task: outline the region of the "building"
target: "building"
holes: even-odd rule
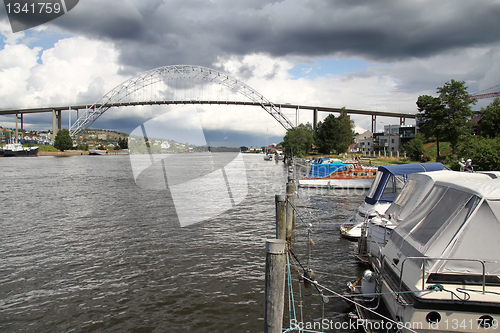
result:
[[[413,126],[389,125],[384,125],[384,132],[375,133],[370,137],[365,137],[359,140],[359,150],[364,155],[389,155],[404,151],[403,146],[412,139],[413,139],[416,133],[416,128]]]

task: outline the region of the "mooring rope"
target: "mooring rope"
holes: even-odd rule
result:
[[[396,324],[396,327],[400,327],[401,323],[391,319],[361,304],[356,302],[348,297],[347,297],[336,292],[318,283],[318,282],[308,278],[304,276],[301,277],[306,280],[307,280],[311,283],[320,287],[335,295],[364,309],[386,320],[395,324]],[[417,333],[416,331],[409,328],[402,326],[407,330],[412,332]]]

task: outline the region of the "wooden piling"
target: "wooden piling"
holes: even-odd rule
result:
[[[266,260],[265,283],[265,287],[264,332],[267,333],[282,333],[284,306],[285,280],[286,256],[286,241],[281,239],[270,239],[266,241]]]
[[[276,239],[286,240],[286,199],[285,195],[275,195],[276,215]]]
[[[296,215],[293,207],[295,206],[295,183],[292,175],[288,177],[288,182],[286,186],[287,199],[288,199],[286,207],[286,240],[290,240],[292,235],[292,231],[295,226],[295,217]]]

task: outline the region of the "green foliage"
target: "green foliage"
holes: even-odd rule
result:
[[[485,138],[477,136],[463,136],[460,140],[457,146],[457,151],[458,157],[466,159],[471,158],[474,166],[475,170],[482,171],[500,170],[500,137],[494,138]]]
[[[39,145],[39,147],[38,151],[41,152],[56,152],[58,151],[54,146],[50,145]]]
[[[411,160],[416,161],[421,161],[424,153],[424,135],[420,133],[417,133],[415,137],[404,146],[404,149],[407,153],[407,155]]]
[[[500,98],[496,97],[492,103],[485,108],[480,109],[483,116],[481,124],[481,128],[480,135],[489,138],[494,138],[500,135]]]
[[[88,151],[89,149],[87,144],[78,144],[76,148],[77,150],[81,150]]]
[[[311,148],[314,141],[313,130],[311,124],[307,123],[308,124],[301,124],[294,128],[288,130],[286,134],[282,143],[284,148],[286,156],[293,156],[304,157],[308,153]]]
[[[73,141],[71,137],[70,138],[69,130],[67,129],[62,129],[58,131],[54,141],[54,147],[59,150],[62,151],[72,149],[73,145]]]
[[[323,122],[319,122],[316,128],[315,137],[315,142],[320,148],[320,153],[328,154],[333,151],[338,154],[346,152],[354,137],[354,123],[345,112],[342,112],[337,118],[332,114],[328,115]]]
[[[425,135],[425,137],[430,138],[434,137],[436,139],[437,147],[437,160],[440,156],[440,141],[445,135],[445,125],[446,111],[444,105],[441,104],[440,98],[434,97],[427,95],[423,95],[418,97],[417,104],[419,113],[417,118],[420,120],[419,131]]]
[[[128,149],[128,141],[127,139],[123,139],[120,137],[118,141],[119,150],[120,149]]]
[[[445,107],[446,116],[443,121],[444,128],[447,138],[451,145],[454,152],[457,144],[462,135],[466,135],[471,133],[471,125],[468,119],[474,115],[471,105],[476,103],[477,99],[473,98],[467,91],[467,87],[464,81],[456,81],[452,79],[451,81],[447,82],[443,86],[437,88],[441,102]]]

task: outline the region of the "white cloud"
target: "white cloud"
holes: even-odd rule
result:
[[[0,97],[3,102],[4,108],[23,108],[61,105],[83,103],[92,103],[109,90],[125,79],[117,74],[119,67],[117,62],[118,54],[109,43],[87,39],[82,37],[73,37],[58,41],[53,47],[44,51],[39,55],[40,48],[30,49],[23,44],[13,45],[6,44],[4,49],[0,50],[0,68],[1,72],[0,87]],[[39,57],[42,63],[38,63]]]

